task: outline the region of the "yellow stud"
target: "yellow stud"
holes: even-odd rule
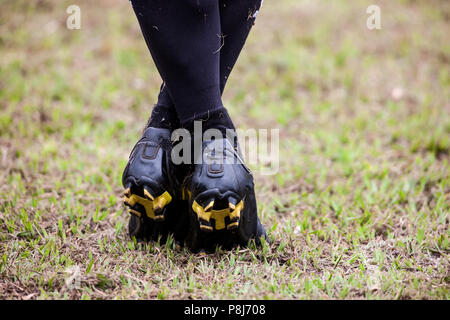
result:
[[[149,200],[145,198],[143,198],[134,194],[132,194],[129,198],[125,197],[124,198],[124,202],[128,204],[129,206],[133,206],[137,203],[145,207],[146,214],[149,218],[154,219],[154,214],[153,210],[152,201]]]
[[[153,200],[154,200],[154,198],[144,187],[144,194],[148,199]]]
[[[204,231],[213,231],[213,228],[211,226],[201,225],[200,224],[200,229],[202,229]]]
[[[129,209],[129,213],[133,214],[139,217],[141,217],[141,213],[133,209]]]
[[[171,202],[172,198],[168,192],[166,191],[161,195],[157,197],[157,198],[153,200],[153,206],[154,210],[160,209],[164,208],[167,204]]]
[[[234,208],[230,213],[229,216],[231,220],[234,218],[240,218],[240,212],[243,210],[244,204],[242,199]],[[231,206],[231,203],[230,204]]]
[[[208,222],[210,221],[211,213],[209,212],[205,212],[204,208],[201,206],[195,201],[194,201],[192,205],[192,207],[193,211],[197,213],[198,218],[200,218]]]
[[[205,208],[205,209],[203,210],[208,211],[214,206],[214,200],[212,200]]]
[[[228,230],[234,228],[234,227],[238,227],[239,223],[237,220],[236,222],[234,222],[228,225],[227,228]]]

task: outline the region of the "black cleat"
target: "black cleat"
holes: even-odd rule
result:
[[[253,176],[251,172],[245,165],[239,154],[227,139],[217,139],[210,141],[204,141],[202,147],[202,164],[194,164],[193,171],[184,181],[182,193],[183,198],[189,201],[190,219],[190,228],[187,243],[190,249],[195,252],[205,250],[212,251],[218,245],[228,249],[237,245],[246,246],[251,238],[260,245],[260,237],[268,238],[265,230],[258,217],[254,189]]]
[[[129,207],[130,218],[129,223],[129,235],[140,241],[161,239],[164,243],[168,233],[174,233],[176,239],[184,236],[184,230],[180,227],[183,223],[183,213],[185,209],[180,207],[179,197],[177,193],[177,183],[175,175],[175,169],[170,159],[171,146],[171,133],[168,129],[148,127],[134,147],[130,155],[129,161],[123,173],[122,182],[125,189],[124,194],[124,204]]]

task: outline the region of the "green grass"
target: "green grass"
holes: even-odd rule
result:
[[[260,216],[273,241],[260,249],[252,247],[202,256],[175,249],[174,243],[138,245],[127,237],[127,214],[120,200],[122,171],[155,102],[160,80],[151,60],[128,1],[79,1],[82,17],[81,30],[68,30],[65,25],[67,1],[17,1],[0,3],[0,285],[1,299],[182,299],[450,299],[449,232],[450,192],[449,180],[450,90],[448,15],[450,8],[448,1],[380,1],[382,30],[368,30],[365,26],[369,1],[310,1],[288,0],[266,1],[225,92],[224,100],[238,128],[280,128],[280,171],[267,177],[254,168]]]

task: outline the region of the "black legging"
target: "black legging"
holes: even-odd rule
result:
[[[159,95],[157,105],[162,105],[175,109],[181,124],[200,118],[223,107],[221,96],[230,73],[240,53],[262,3],[262,0],[132,0],[133,7],[137,17],[146,42],[157,68],[164,82]]]

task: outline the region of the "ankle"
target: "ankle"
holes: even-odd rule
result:
[[[194,126],[195,122],[201,122],[202,133],[210,129],[216,129],[222,132],[225,138],[227,130],[235,131],[235,127],[230,117],[226,108],[222,106],[220,107],[202,114],[196,116],[187,120],[181,122],[181,126],[187,130],[192,133],[194,132]]]
[[[168,129],[172,131],[180,127],[180,123],[177,115],[173,108],[167,107],[164,105],[156,104],[153,109],[150,117],[145,128],[151,127]]]

